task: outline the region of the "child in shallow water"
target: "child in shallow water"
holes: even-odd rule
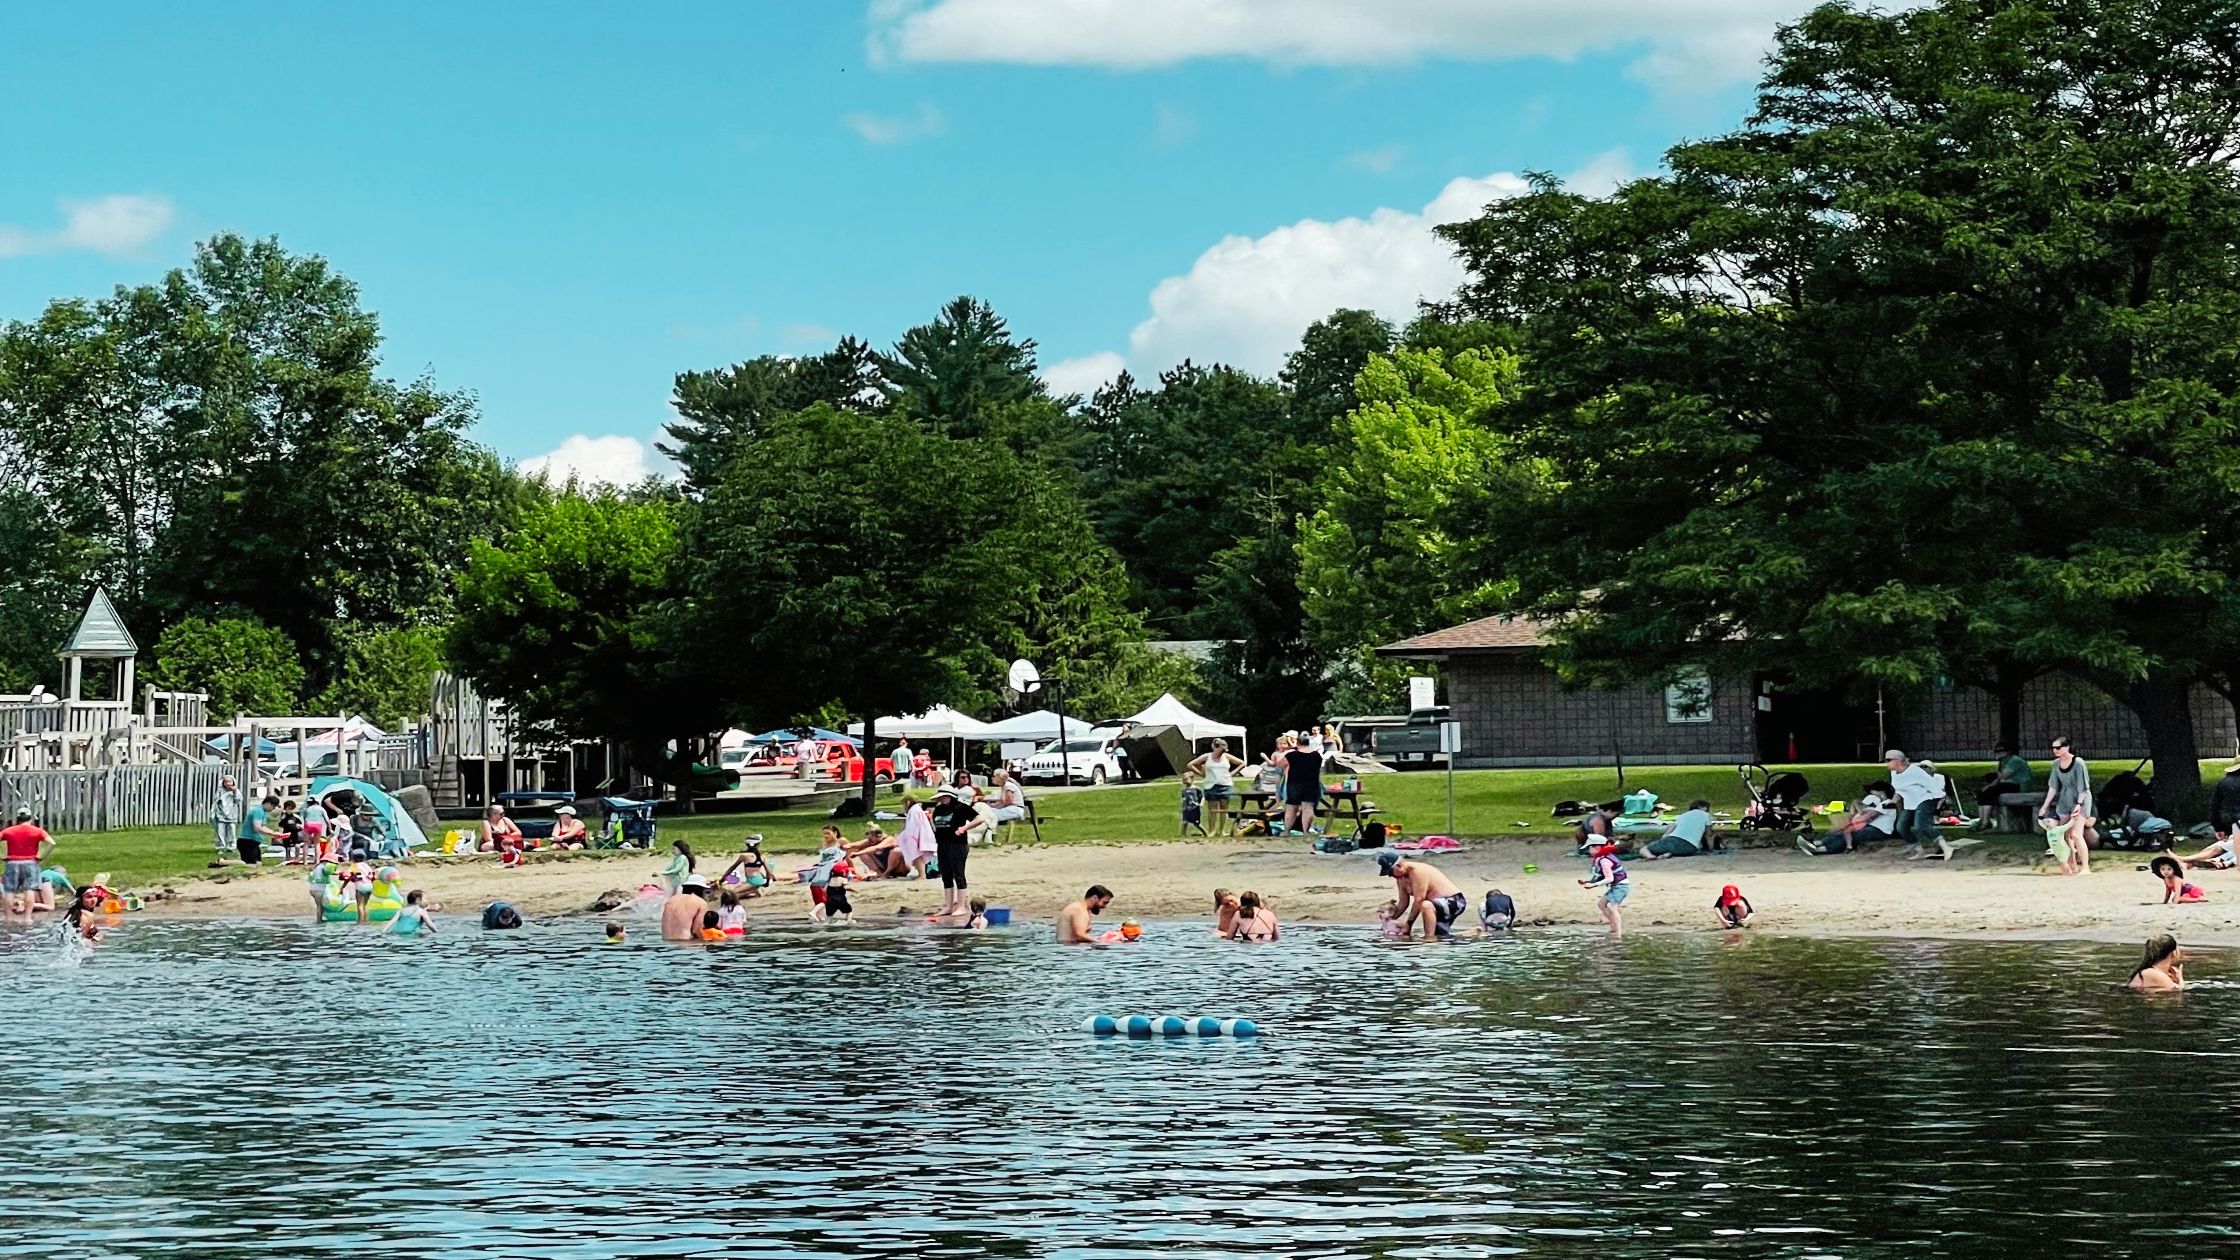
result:
[[[1502,890],[1494,889],[1487,893],[1479,914],[1481,929],[1486,932],[1507,932],[1515,925],[1517,913],[1513,899]]]
[[[725,891],[721,895],[719,908],[717,912],[718,925],[726,937],[740,937],[744,935],[745,913],[735,892]]]
[[[968,903],[971,914],[966,926],[973,930],[987,930],[990,926],[986,916],[987,902],[984,898],[974,898]]]
[[[714,910],[704,912],[698,936],[700,940],[710,942],[720,942],[728,939],[719,924],[719,912]]]
[[[1391,940],[1404,939],[1399,902],[1395,899],[1386,901],[1378,910],[1379,934],[1382,939]]]
[[[2179,860],[2167,854],[2155,857],[2149,867],[2151,873],[2162,880],[2165,890],[2164,904],[2176,903],[2196,903],[2206,900],[2205,893],[2197,886],[2183,879],[2184,868]]]

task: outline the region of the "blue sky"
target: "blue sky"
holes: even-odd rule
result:
[[[744,0],[725,3],[338,6],[217,0],[207,4],[0,5],[0,318],[30,317],[48,300],[152,279],[217,230],[277,236],[291,249],[322,254],[358,282],[385,325],[388,370],[480,395],[481,438],[512,459],[551,454],[625,476],[663,421],[672,374],[759,354],[819,350],[844,330],[883,344],[957,293],[980,294],[1034,339],[1053,381],[1080,388],[1124,365],[1151,374],[1186,355],[1271,371],[1304,323],[1343,303],[1400,314],[1453,281],[1427,227],[1514,187],[1514,173],[1540,168],[1599,184],[1648,169],[1674,140],[1727,128],[1746,110],[1753,60],[1801,0]]]

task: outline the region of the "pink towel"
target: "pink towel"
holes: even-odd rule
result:
[[[905,861],[914,867],[924,857],[934,855],[935,841],[928,816],[922,804],[914,803],[907,808],[904,824],[896,839],[897,849]]]

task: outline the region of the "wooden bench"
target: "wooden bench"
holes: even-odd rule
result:
[[[2035,820],[2035,812],[2044,799],[2043,791],[2002,793],[1997,800],[1997,806],[1992,815],[1994,832],[2009,834],[2027,834],[2038,830]]]

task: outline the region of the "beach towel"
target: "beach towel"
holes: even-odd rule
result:
[[[896,837],[896,846],[904,861],[914,867],[922,858],[932,856],[935,851],[935,841],[927,812],[921,803],[912,803],[907,810],[902,828]]]

